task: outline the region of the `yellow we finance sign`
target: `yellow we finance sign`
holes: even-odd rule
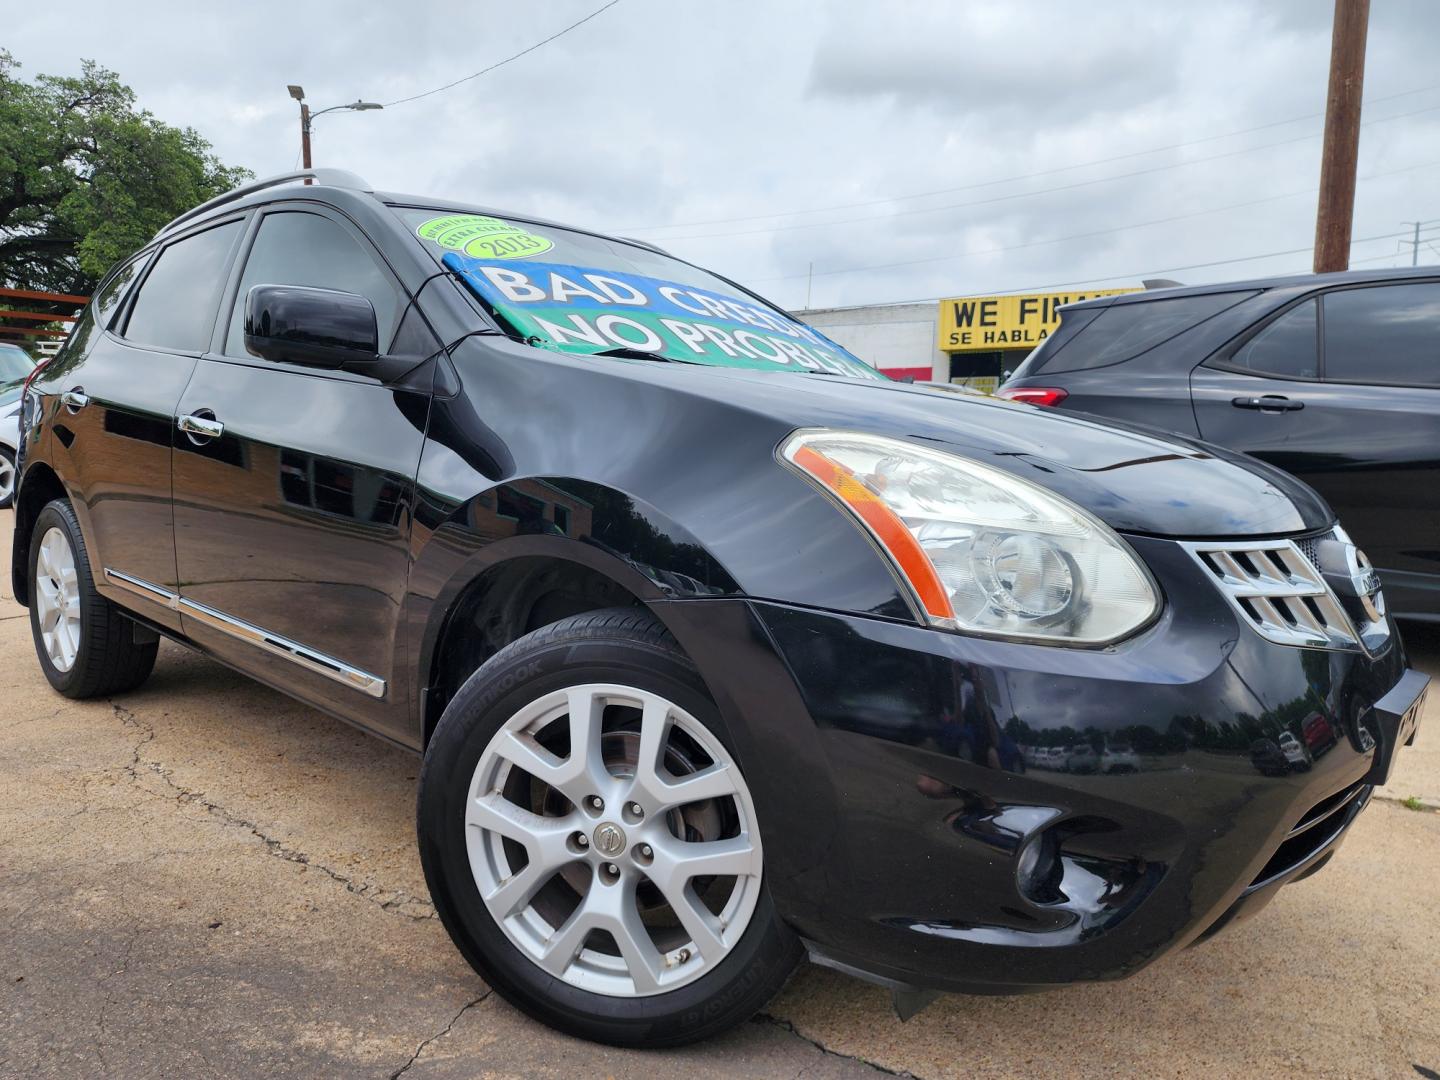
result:
[[[987,351],[1034,348],[1058,327],[1060,322],[1059,307],[1087,299],[1139,291],[1134,288],[1112,289],[1014,295],[949,298],[941,301],[938,324],[938,348],[946,352]]]

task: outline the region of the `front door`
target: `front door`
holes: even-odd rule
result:
[[[365,295],[375,307],[382,344],[391,341],[409,299],[369,243],[347,221],[323,212],[280,210],[261,217],[236,287],[232,314],[216,334],[215,350],[202,359],[179,405],[177,417],[198,419],[176,436],[174,463],[176,549],[185,633],[213,652],[263,680],[400,737],[407,733],[397,631],[408,568],[408,542],[417,470],[428,412],[429,393],[388,387],[371,376],[309,369],[260,360],[244,351],[243,326],[244,295],[255,284],[303,284]]]

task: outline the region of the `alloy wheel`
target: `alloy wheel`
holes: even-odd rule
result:
[[[14,494],[16,475],[16,468],[5,453],[0,453],[0,506],[7,505]]]
[[[616,997],[643,997],[678,989],[716,968],[742,937],[756,908],[763,861],[753,802],[739,770],[717,737],[683,708],[657,694],[626,685],[588,684],[548,693],[513,715],[489,741],[473,773],[465,809],[465,836],[470,866],[482,901],[510,941],[543,970],[580,989]]]
[[[36,599],[42,642],[51,664],[61,673],[69,672],[75,664],[80,642],[81,616],[78,577],[74,552],[68,539],[59,527],[52,527],[45,532],[38,550],[35,573]]]

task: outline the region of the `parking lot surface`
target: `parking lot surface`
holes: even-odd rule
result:
[[[823,970],[804,969],[763,1016],[717,1041],[680,1051],[629,1054],[552,1034],[493,996],[452,948],[427,899],[413,837],[416,759],[167,642],[151,681],[139,692],[109,701],[70,702],[49,691],[33,655],[27,613],[10,599],[8,561],[13,514],[0,512],[0,1021],[0,1076],[214,1077],[802,1076],[1248,1076],[1289,1072],[1311,1076],[1408,1077],[1440,1075],[1440,821],[1440,800],[1440,692],[1432,695],[1419,740],[1402,756],[1395,780],[1360,818],[1339,856],[1319,875],[1283,890],[1269,909],[1202,946],[1161,960],[1127,981],[1018,998],[944,997],[907,1024],[896,1021],[879,989]],[[1408,627],[1413,663],[1440,676],[1440,631]]]

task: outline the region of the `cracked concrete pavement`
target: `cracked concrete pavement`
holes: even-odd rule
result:
[[[109,702],[68,703],[48,690],[33,656],[26,615],[8,596],[11,514],[0,513],[0,1007],[0,1076],[372,1077],[573,1076],[795,1077],[910,1076],[1294,1075],[1408,1077],[1440,1074],[1440,813],[1405,808],[1400,799],[1440,800],[1440,694],[1392,784],[1361,818],[1341,854],[1322,874],[1285,890],[1265,912],[1201,947],[1164,959],[1127,981],[1019,998],[945,997],[906,1025],[896,1021],[879,990],[824,970],[805,969],[761,1017],[717,1041],[679,1051],[633,1054],[554,1035],[494,997],[452,948],[428,901],[412,835],[416,759],[168,643],[143,690]],[[1417,663],[1440,675],[1440,631],[1408,628]]]

